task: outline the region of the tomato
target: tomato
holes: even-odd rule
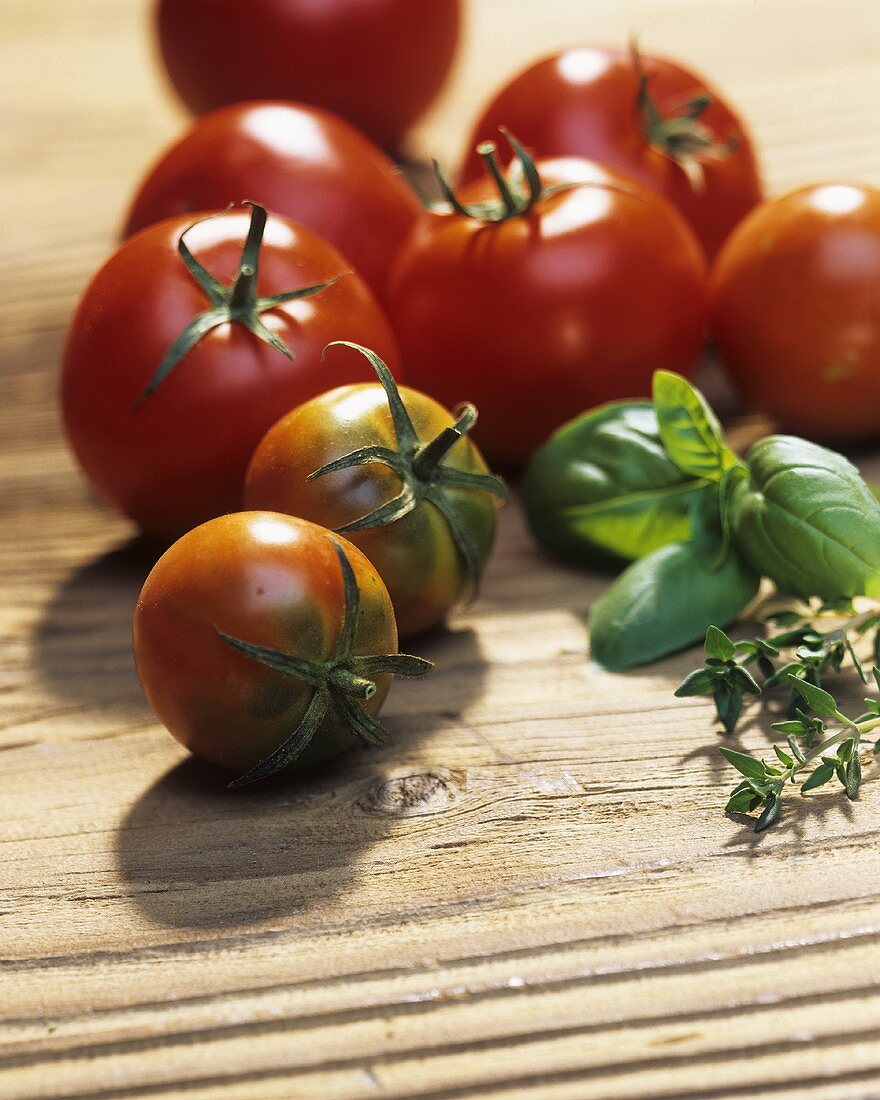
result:
[[[710,277],[711,321],[719,355],[751,405],[773,416],[787,431],[827,439],[860,439],[880,436],[880,188],[834,184],[808,186],[763,204],[736,230],[719,256]]]
[[[283,412],[335,383],[370,378],[369,367],[351,351],[335,359],[332,374],[319,360],[327,340],[346,336],[371,343],[396,366],[396,344],[383,312],[360,277],[349,272],[343,258],[319,236],[283,218],[269,218],[261,246],[263,211],[255,206],[249,228],[247,214],[232,211],[197,223],[185,236],[203,269],[191,271],[178,249],[191,217],[178,217],[159,222],[129,240],[109,260],[88,286],[70,325],[62,368],[61,389],[64,421],[71,446],[98,495],[152,534],[175,535],[210,517],[238,507],[246,464],[260,437]],[[256,297],[257,281],[262,296],[282,296],[277,305]],[[234,292],[222,285],[234,279]]]
[[[222,207],[232,200],[251,199],[319,233],[338,248],[380,296],[389,266],[405,234],[422,211],[420,202],[388,157],[345,121],[315,108],[282,103],[253,103],[228,106],[198,119],[181,139],[166,151],[143,181],[128,215],[126,235],[167,216]]]
[[[368,559],[350,543],[307,521],[270,513],[246,512],[218,517],[187,533],[162,555],[144,584],[134,617],[134,655],[139,678],[150,705],[175,738],[198,757],[242,775],[232,786],[241,786],[293,765],[297,769],[324,761],[348,748],[358,737],[370,744],[382,743],[386,732],[375,719],[388,693],[393,674],[423,675],[431,663],[398,654],[395,621],[387,590]]]
[[[463,408],[457,418],[425,394],[402,386],[399,391],[385,364],[369,349],[359,348],[373,365],[382,384],[354,384],[337,388],[297,407],[271,428],[258,447],[247,472],[244,496],[245,507],[290,513],[336,529],[351,539],[373,562],[389,589],[401,635],[410,635],[440,622],[452,607],[475,590],[494,542],[496,501],[507,496],[502,481],[489,475],[481,454],[466,436],[477,413],[470,405]]]
[[[651,373],[658,367],[692,375],[702,348],[705,262],[692,232],[675,209],[661,197],[621,175],[574,157],[537,162],[538,182],[532,199],[524,195],[522,151],[508,175],[508,190],[516,190],[514,209],[492,200],[493,185],[489,180],[472,183],[461,192],[457,211],[436,214],[418,223],[405,242],[390,277],[386,304],[406,363],[406,381],[450,406],[466,393],[481,411],[474,437],[489,461],[501,466],[520,466],[551,431],[580,412],[610,399],[641,396],[650,390]]]
[[[166,69],[179,95],[196,115],[229,103],[258,99],[281,99],[307,102],[333,111],[350,121],[386,148],[395,148],[403,134],[434,100],[446,77],[456,51],[461,17],[461,0],[432,0],[425,4],[407,0],[249,0],[245,6],[238,0],[160,0],[157,10],[159,41]]]
[[[465,180],[476,178],[480,169],[479,159],[472,151],[478,141],[496,136],[499,126],[506,126],[536,157],[577,154],[626,173],[664,195],[678,207],[694,229],[708,256],[713,256],[731,230],[763,196],[753,145],[741,120],[719,94],[701,77],[672,61],[628,51],[581,47],[548,57],[525,70],[508,83],[487,106],[473,130],[463,174]]]

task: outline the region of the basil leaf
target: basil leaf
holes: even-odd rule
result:
[[[713,411],[701,393],[682,377],[671,372],[657,370],[653,377],[653,402],[659,426],[660,437],[669,457],[684,474],[709,480],[720,481],[726,470],[737,464],[739,460],[725,445],[720,425]]]
[[[726,625],[736,618],[757,593],[760,578],[732,549],[720,567],[716,567],[720,538],[719,534],[714,554],[705,541],[675,544],[660,549],[629,566],[592,607],[590,617],[591,655],[596,662],[610,669],[622,669],[649,662],[703,640],[708,627],[713,624]]]
[[[727,511],[736,545],[753,568],[770,577],[780,589],[802,597],[817,596],[826,600],[862,595],[880,596],[880,506],[850,461],[835,452],[793,436],[770,436],[753,446],[747,456],[748,477],[740,479],[733,488]]]
[[[552,554],[578,566],[634,560],[672,542],[686,541],[692,533],[691,513],[698,496],[714,489],[705,480],[685,476],[665,454],[653,408],[648,402],[620,402],[601,406],[562,426],[533,456],[523,480],[522,494],[530,529],[541,545]]]

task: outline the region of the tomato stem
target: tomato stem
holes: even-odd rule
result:
[[[198,225],[228,213],[230,208],[192,223],[181,234],[178,240],[178,251],[184,264],[211,304],[211,308],[197,315],[180,334],[170,347],[135,404],[135,409],[143,404],[181,361],[209,332],[223,324],[234,323],[242,325],[258,338],[291,359],[294,355],[287,344],[263,322],[261,314],[291,301],[310,297],[330,287],[343,273],[328,281],[266,297],[257,296],[259,259],[267,217],[265,207],[247,201],[246,206],[250,207],[250,221],[236,276],[231,285],[226,287],[194,257],[185,240],[188,233]]]
[[[344,606],[342,623],[333,653],[325,662],[313,661],[284,651],[251,643],[227,634],[215,626],[215,630],[222,641],[251,660],[282,674],[296,678],[312,686],[313,693],[303,719],[281,746],[249,771],[231,782],[229,788],[239,788],[278,773],[287,767],[302,753],[325,719],[332,713],[349,724],[354,734],[369,744],[381,744],[387,737],[386,729],[359,704],[373,697],[378,689],[373,677],[381,674],[417,677],[429,673],[433,667],[432,662],[406,654],[353,654],[360,601],[360,593],[352,567],[340,543],[331,537],[342,574]]]
[[[681,168],[695,192],[703,191],[705,184],[704,161],[722,159],[737,149],[740,140],[735,137],[726,142],[720,142],[700,118],[713,101],[710,95],[703,93],[681,103],[675,113],[663,115],[649,92],[651,76],[645,71],[636,39],[630,41],[631,56],[638,79],[637,106],[642,118],[642,128],[647,141]]]
[[[402,481],[399,494],[376,509],[337,529],[340,534],[380,527],[398,521],[411,512],[424,500],[433,504],[444,517],[471,581],[472,596],[478,591],[482,569],[478,548],[470,531],[459,515],[455,501],[456,492],[464,489],[489,493],[503,501],[507,499],[507,490],[503,480],[494,475],[458,469],[443,462],[454,446],[467,436],[477,420],[477,412],[473,405],[463,405],[454,424],[443,429],[434,439],[424,442],[419,438],[394,379],[386,365],[376,353],[360,345],[346,341],[335,341],[324,348],[324,355],[331,346],[347,346],[363,354],[371,363],[386,394],[396,438],[396,450],[378,446],[361,448],[324,465],[311,473],[307,480],[313,480],[335,472],[377,462],[393,470]]]
[[[539,173],[532,157],[509,131],[501,127],[500,131],[510,147],[513,155],[506,173],[502,171],[497,158],[497,144],[493,141],[483,141],[477,147],[477,151],[498,192],[499,198],[469,205],[462,204],[436,161],[432,162],[437,179],[445,200],[459,216],[490,223],[500,223],[515,217],[525,217],[538,201],[549,192],[543,188]]]

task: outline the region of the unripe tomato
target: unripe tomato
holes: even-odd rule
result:
[[[285,410],[325,389],[330,380],[319,356],[327,341],[344,336],[371,342],[396,365],[396,345],[386,318],[368,287],[332,246],[307,229],[254,207],[251,216],[232,211],[191,224],[191,215],[164,220],[135,235],[112,256],[88,286],[70,324],[62,368],[61,391],[64,422],[72,448],[98,495],[149,533],[172,537],[215,515],[238,507],[247,462],[263,433]],[[333,381],[358,381],[371,374],[360,356],[348,351],[334,365]]]
[[[194,754],[240,776],[238,786],[291,767],[297,769],[328,760],[361,739],[379,744],[386,733],[375,719],[388,692],[393,674],[420,675],[430,670],[430,663],[398,654],[394,616],[386,588],[367,558],[349,542],[299,518],[249,511],[218,517],[188,532],[161,557],[146,580],[137,605],[134,622],[134,654],[139,679],[150,705],[171,734]]]
[[[233,104],[197,119],[181,139],[166,151],[144,179],[130,209],[125,230],[126,236],[162,218],[188,212],[222,208],[231,202],[250,199],[313,230],[335,246],[381,298],[389,267],[403,238],[423,209],[411,187],[385,154],[348,123],[327,112],[312,107],[280,102]]]
[[[269,509],[309,519],[343,533],[368,556],[387,585],[402,637],[440,623],[452,607],[474,592],[491,550],[495,535],[497,502],[506,495],[502,482],[490,474],[477,448],[466,436],[476,411],[467,406],[457,418],[431,398],[407,387],[397,388],[384,363],[367,349],[360,349],[372,362],[382,383],[346,385],[303,403],[276,423],[257,447],[246,476],[244,502],[247,508]]]
[[[352,122],[385,148],[394,148],[410,125],[425,112],[443,84],[456,51],[461,18],[461,0],[246,0],[160,0],[157,8],[158,30],[163,60],[178,94],[196,115],[229,103],[258,99],[281,99],[305,102],[329,109]]]
[[[764,203],[734,232],[716,261],[710,279],[711,324],[719,355],[751,405],[771,415],[783,428],[797,434],[828,439],[866,439],[880,437],[880,189],[862,185],[832,184],[809,186]]]

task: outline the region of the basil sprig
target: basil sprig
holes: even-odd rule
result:
[[[654,374],[653,405],[665,456],[687,478],[697,478],[715,492],[702,492],[690,506],[691,538],[654,551],[625,571],[594,606],[591,613],[592,656],[597,661],[617,670],[653,660],[699,641],[711,624],[722,628],[739,616],[756,594],[760,577],[770,578],[782,593],[806,599],[817,596],[826,601],[861,595],[880,596],[880,505],[851,463],[833,451],[793,437],[770,436],[753,446],[743,462],[727,447],[718,421],[702,394],[678,375],[660,371]]]

